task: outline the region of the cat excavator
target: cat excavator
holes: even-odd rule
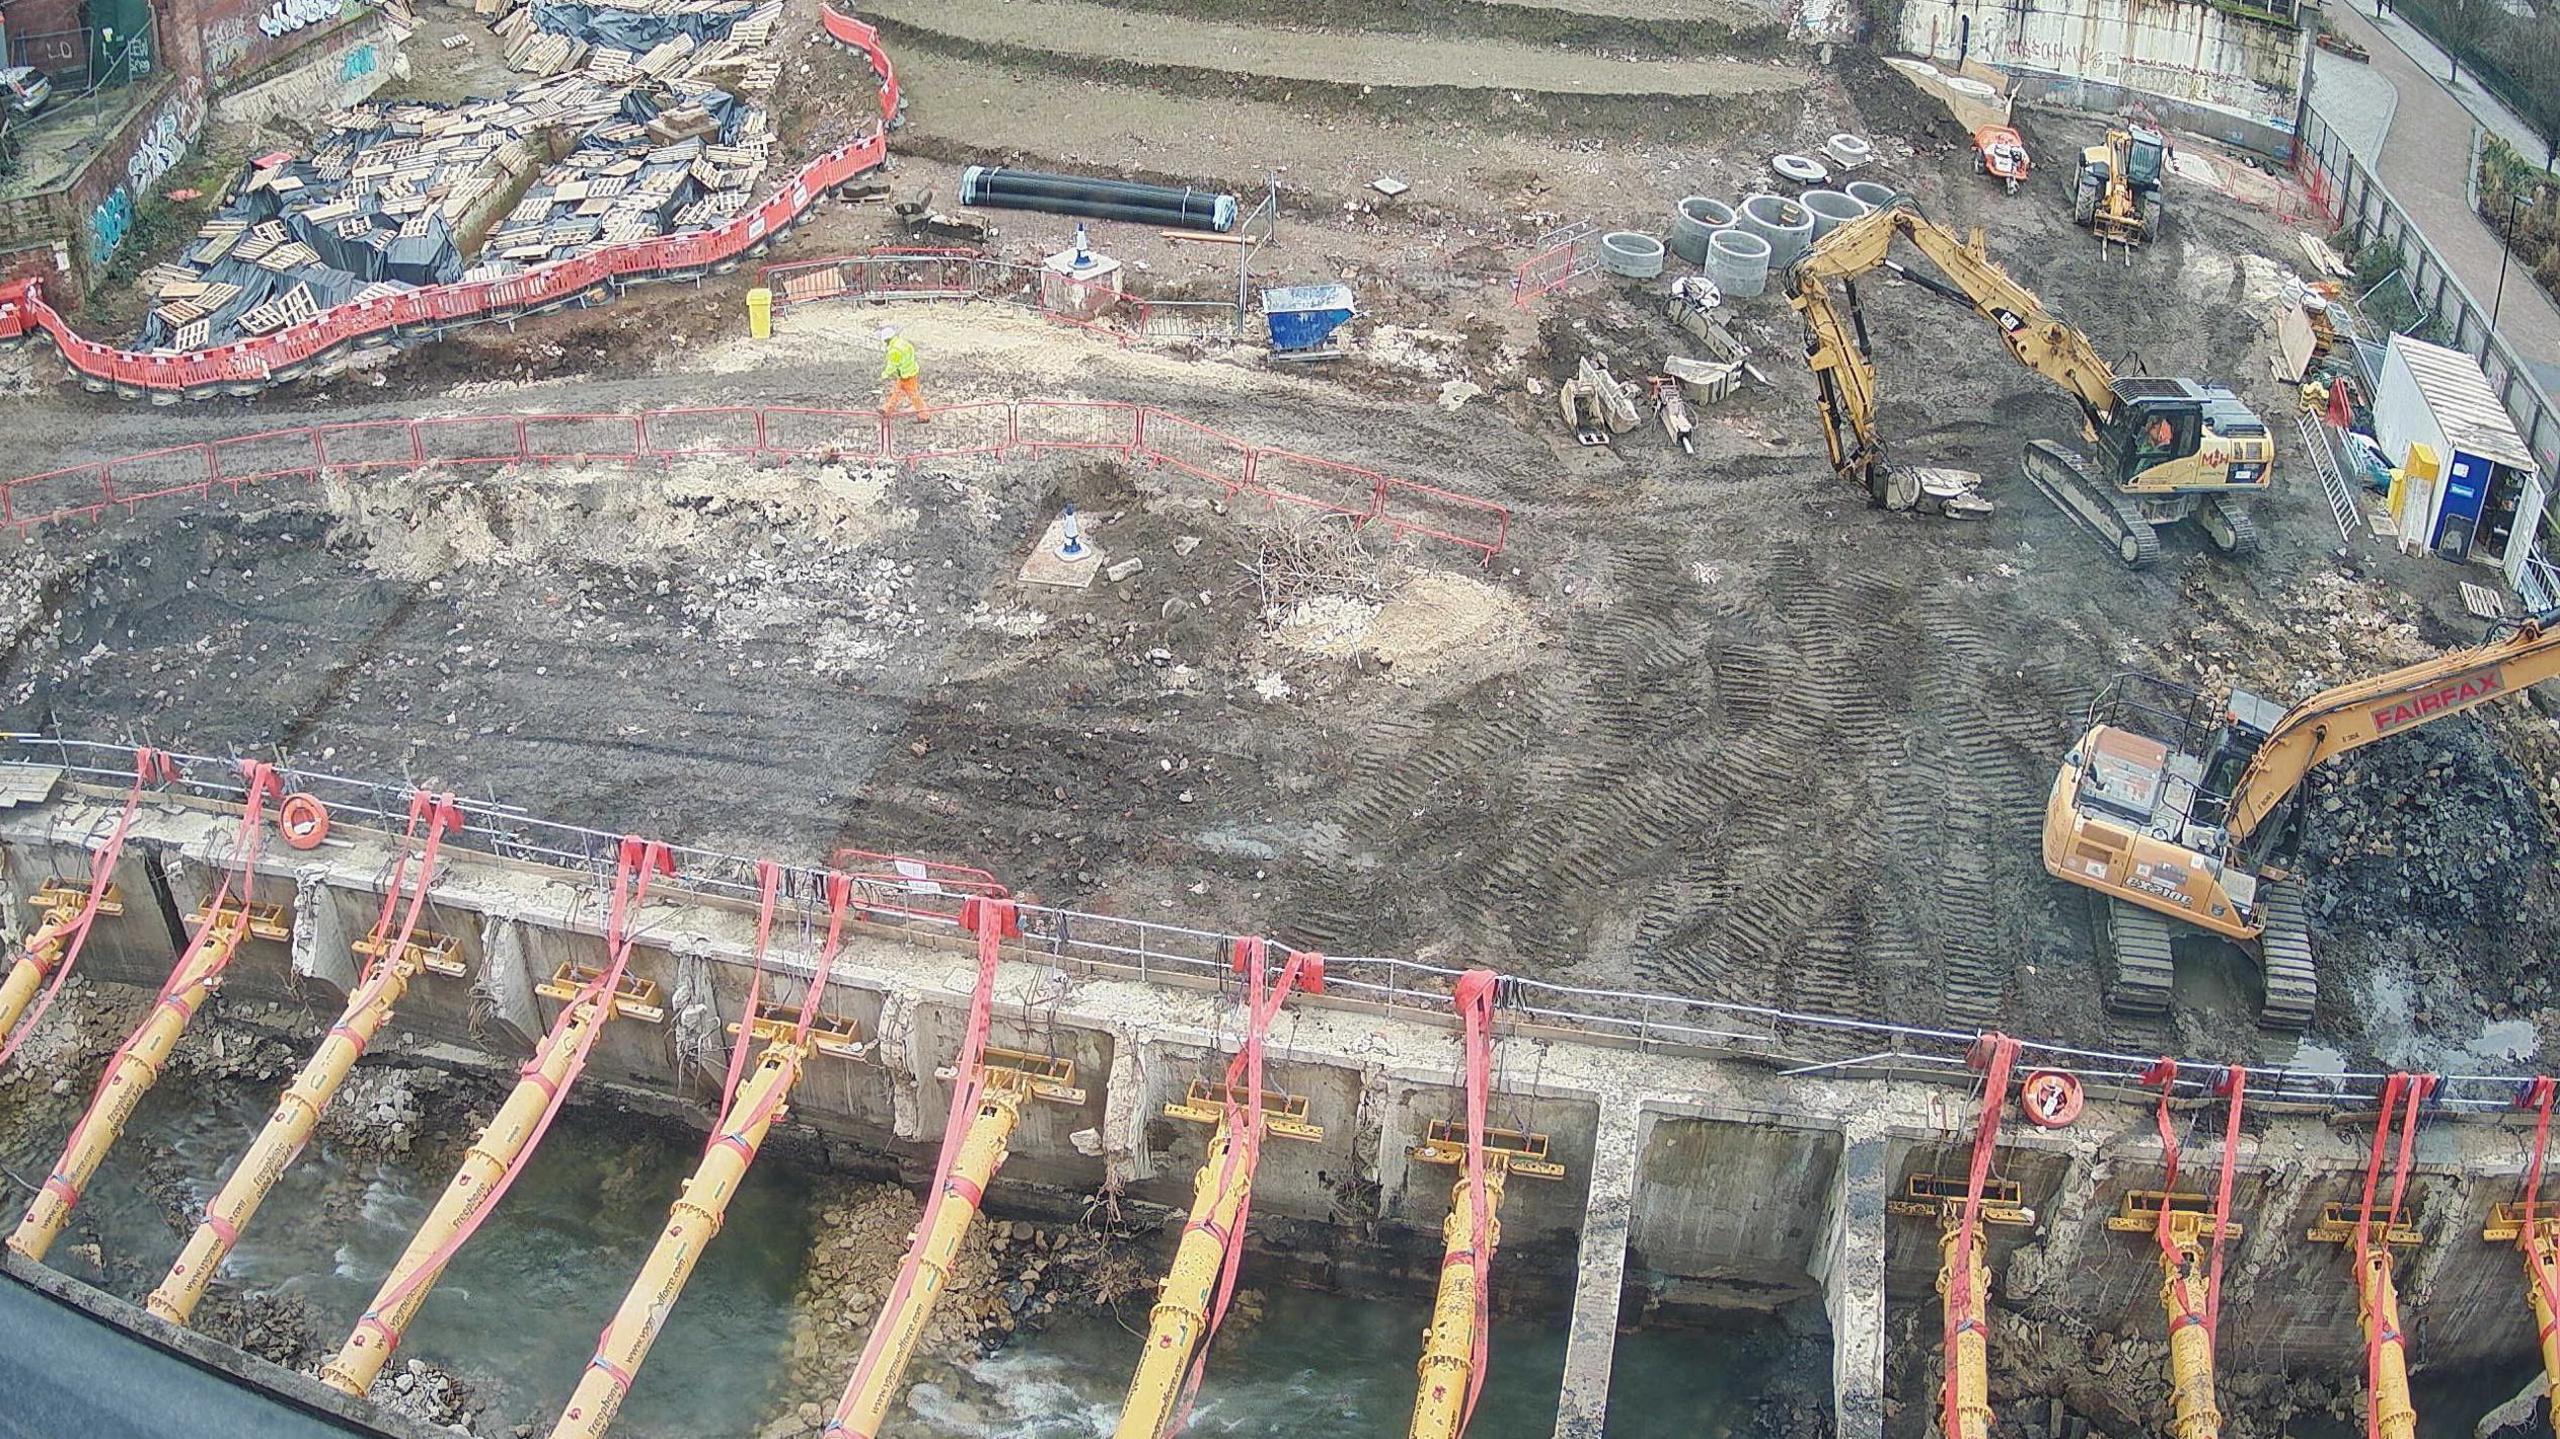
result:
[[[2273,476],[2273,440],[2265,424],[2232,392],[2182,379],[2119,377],[2082,332],[2047,311],[2037,297],[1987,257],[1979,228],[1964,240],[1922,215],[1908,200],[1897,200],[1829,231],[1788,273],[1790,300],[1805,322],[1807,361],[1817,377],[1830,460],[1841,477],[1868,489],[1873,504],[1891,509],[1930,508],[1953,515],[1988,507],[1942,505],[1919,472],[1886,463],[1876,425],[1876,379],[1855,282],[1879,267],[1971,309],[1996,327],[2014,359],[2066,390],[2079,404],[2093,459],[2046,441],[2029,442],[2022,457],[2027,477],[2068,515],[2110,545],[2130,569],[2148,568],[2160,554],[2156,527],[2193,519],[2218,552],[2243,556],[2259,547],[2258,531],[2242,501],[2268,490]],[[1907,237],[1939,272],[1936,276],[1891,261],[1888,248],[1897,235]]]
[[[2285,866],[2298,831],[2292,800],[2312,767],[2367,745],[2414,730],[2560,676],[2560,608],[2531,617],[2483,644],[2322,691],[2287,710],[2241,689],[2217,707],[2175,683],[2123,675],[2094,701],[2082,736],[2064,758],[2048,799],[2040,849],[2048,873],[2094,892],[2101,964],[2113,971],[2106,1001],[2120,1013],[2163,1013],[2169,1005],[2173,938],[2180,929],[2214,935],[2255,951],[2263,976],[2261,1025],[2299,1029],[2310,1023],[2317,988],[2302,884]]]

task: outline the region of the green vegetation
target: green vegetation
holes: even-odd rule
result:
[[[2546,165],[2560,149],[2560,0],[2424,0],[2389,0],[2394,13],[2405,18],[2456,59],[2481,84],[2516,112],[2544,142]]]
[[[2475,200],[2482,218],[2546,292],[2560,301],[2560,177],[2524,158],[2500,138],[2488,136],[2480,154]]]

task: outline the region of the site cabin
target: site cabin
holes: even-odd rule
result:
[[[2534,547],[2548,486],[2476,361],[2461,352],[2394,334],[2385,350],[2373,408],[2374,435],[2395,472],[2390,511],[2407,548],[2423,547],[2444,558],[2497,565],[2515,580]]]

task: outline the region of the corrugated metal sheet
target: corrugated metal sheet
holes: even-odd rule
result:
[[[2454,448],[2524,473],[2535,471],[2535,462],[2475,360],[2465,353],[2396,334],[2388,341],[2391,349],[2400,353],[2447,442]]]

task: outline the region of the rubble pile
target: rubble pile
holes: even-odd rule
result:
[[[797,1296],[783,1400],[758,1433],[760,1439],[799,1439],[819,1433],[897,1276],[923,1208],[919,1195],[893,1185],[841,1186],[824,1195]],[[920,1338],[911,1375],[926,1384],[958,1382],[951,1367],[992,1350],[1018,1329],[1034,1328],[1055,1311],[1105,1305],[1147,1283],[1143,1265],[1089,1229],[982,1217],[969,1229],[949,1282]]]
[[[2527,778],[2475,718],[2448,721],[2407,737],[2383,741],[2313,772],[2305,787],[2302,856],[2306,872],[2315,877],[2318,913],[2329,921],[2385,929],[2413,922],[2463,926],[2501,924],[2518,911],[2533,875],[2549,863],[2553,837]]]

